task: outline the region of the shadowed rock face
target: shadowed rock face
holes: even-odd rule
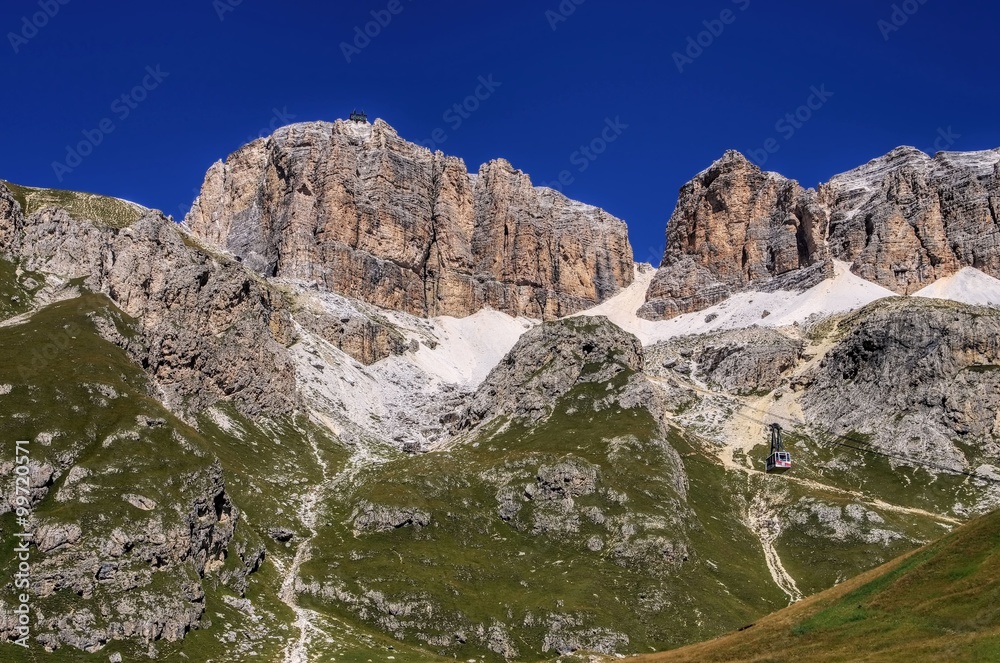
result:
[[[633,281],[632,253],[624,223],[600,210],[568,200],[552,190],[533,188],[528,177],[501,160],[484,165],[477,175],[470,175],[462,161],[401,140],[381,119],[373,125],[348,122],[297,124],[279,130],[271,137],[253,142],[209,169],[199,197],[185,221],[195,235],[232,253],[261,275],[317,282],[327,290],[350,295],[376,305],[419,315],[468,315],[488,306],[517,316],[552,317],[576,312],[604,300]]]
[[[816,191],[803,189],[798,183],[773,173],[765,173],[736,152],[730,152],[683,187],[667,231],[667,249],[659,272],[651,285],[641,314],[648,319],[663,319],[706,308],[741,290],[805,289],[833,275],[831,258],[853,263],[853,273],[901,294],[910,294],[967,266],[1000,277],[1000,150],[972,153],[940,153],[932,159],[918,150],[903,147],[848,173],[836,176]]]

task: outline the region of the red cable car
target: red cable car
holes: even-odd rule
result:
[[[771,452],[766,462],[766,473],[782,473],[788,471],[792,466],[790,453],[784,450],[782,438],[782,429],[780,425],[776,423],[771,425]]]

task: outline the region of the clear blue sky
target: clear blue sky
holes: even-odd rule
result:
[[[4,84],[0,177],[24,184],[85,190],[128,198],[179,217],[193,199],[206,169],[250,139],[285,121],[342,119],[356,106],[386,120],[411,141],[431,141],[475,170],[483,161],[502,156],[543,184],[564,178],[566,195],[603,207],[628,221],[637,259],[657,261],[678,188],[730,147],[757,156],[771,138],[767,167],[812,186],[902,144],[968,150],[1000,147],[997,41],[1000,9],[992,3],[925,0],[890,1],[786,2],[759,0],[672,2],[621,0],[513,0],[502,2],[371,0],[324,2],[249,0],[178,0],[166,3],[71,0],[5,0],[0,11]],[[374,16],[388,24],[367,26],[376,36],[343,50]],[[68,160],[67,147],[100,140],[84,158]],[[810,101],[815,109],[800,111],[809,121],[778,122]],[[596,140],[600,154],[578,151]]]

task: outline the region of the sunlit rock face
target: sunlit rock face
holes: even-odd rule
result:
[[[650,319],[664,319],[707,308],[742,290],[804,289],[833,276],[831,258],[851,263],[854,274],[901,294],[911,294],[965,267],[974,267],[993,276],[1000,276],[1000,220],[1000,150],[971,153],[940,153],[933,158],[913,148],[901,147],[861,167],[835,177],[815,190],[802,188],[797,182],[762,170],[732,150],[684,186],[668,226],[666,251],[660,270],[649,289],[642,315]]]
[[[478,174],[470,174],[462,161],[402,140],[390,126],[379,119],[372,125],[357,122],[311,123],[283,127],[270,137],[249,144],[209,170],[200,195],[185,222],[198,237],[227,250],[261,275],[315,282],[329,291],[346,294],[379,306],[422,316],[446,315],[465,316],[486,307],[538,319],[575,313],[606,299],[633,281],[632,253],[624,223],[601,210],[575,202],[550,189],[533,187],[528,177],[501,159],[482,166]]]

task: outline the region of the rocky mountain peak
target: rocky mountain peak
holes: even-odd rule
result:
[[[831,258],[850,263],[855,274],[900,294],[911,294],[965,267],[974,267],[992,276],[1000,276],[1000,150],[967,153],[941,152],[932,158],[916,148],[903,146],[846,173],[834,177],[815,192],[775,173],[765,173],[732,150],[682,188],[677,207],[668,225],[666,250],[661,269],[649,288],[642,316],[657,320],[706,308],[741,290],[803,289],[832,276]]]
[[[758,166],[752,162],[741,152],[737,150],[729,149],[724,152],[723,156],[715,161],[710,168],[748,168],[760,170]]]
[[[422,316],[447,315],[466,316],[485,307],[536,318],[552,318],[583,310],[611,296],[633,280],[632,255],[624,222],[596,208],[579,204],[532,185],[529,177],[501,158],[487,163],[471,176],[463,161],[403,140],[383,119],[372,124],[342,121],[301,123],[281,128],[270,137],[250,143],[208,170],[201,194],[184,222],[197,237],[226,251],[262,275],[313,283],[331,292],[346,294],[379,306]]]
[[[915,147],[903,145],[892,150],[884,156],[874,159],[871,163],[887,162],[888,163],[908,161],[911,162],[927,162],[931,157],[921,150]]]
[[[738,152],[730,151],[682,188],[677,205],[668,224],[666,252],[660,270],[650,287],[641,315],[652,319],[665,318],[705,308],[721,301],[736,291],[750,287],[775,289],[790,284],[812,283],[832,272],[823,241],[827,219],[826,213],[817,203],[816,193],[802,188],[797,182],[773,173],[764,172]],[[804,279],[798,270],[807,270]]]

